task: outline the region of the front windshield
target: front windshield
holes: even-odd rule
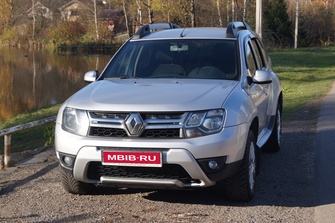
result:
[[[180,39],[182,40],[164,40],[138,41],[128,42],[118,53],[113,59],[106,69],[102,78],[106,79],[113,78],[182,78],[205,79],[221,79],[238,80],[239,76],[238,71],[235,41],[225,40]]]

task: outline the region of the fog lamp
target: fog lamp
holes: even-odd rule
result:
[[[219,165],[216,161],[213,160],[208,162],[208,167],[213,170],[217,169]]]
[[[68,156],[64,156],[63,159],[64,164],[69,167],[71,167],[73,163],[73,158]]]

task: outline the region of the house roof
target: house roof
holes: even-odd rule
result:
[[[124,14],[123,10],[111,9],[102,9],[99,13],[98,17],[102,19],[113,19],[118,18],[124,15]]]
[[[65,4],[58,8],[61,12],[62,11],[69,7],[70,6],[74,4],[79,4],[83,6],[87,7],[84,3],[78,0],[73,0]]]

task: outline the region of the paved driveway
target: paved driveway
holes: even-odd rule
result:
[[[317,136],[316,159],[316,192],[317,200],[316,198],[315,218],[315,222],[325,223],[326,222],[335,222],[335,82],[334,82],[332,90],[327,94],[322,103],[318,120],[317,125]]]

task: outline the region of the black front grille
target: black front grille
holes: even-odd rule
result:
[[[126,132],[122,129],[114,128],[94,127],[92,127],[91,126],[89,135],[94,136],[114,137],[126,137],[128,136]]]
[[[108,118],[106,119],[113,118],[120,118],[125,119],[128,115],[128,113],[122,113],[106,112],[90,112],[92,118]]]
[[[144,120],[148,119],[146,120],[154,119],[159,120],[176,119],[182,119],[185,114],[184,112],[178,112],[174,113],[162,113],[164,114],[158,113],[147,113],[141,114],[141,115]]]
[[[161,167],[134,167],[112,166],[107,166],[103,165],[99,162],[90,162],[87,172],[87,178],[94,180],[100,180],[100,176],[118,177],[133,178],[139,178],[162,179],[177,179],[185,183],[193,182],[194,181],[184,169],[180,165],[172,164],[165,164]]]
[[[146,130],[138,137],[153,138],[180,138],[180,129],[148,129],[150,130]],[[92,128],[91,126],[89,135],[92,136],[113,137],[128,137],[127,133],[123,129],[113,128],[93,127]]]
[[[151,129],[149,130],[145,130],[142,135],[142,137],[155,138],[180,138],[180,129]]]

